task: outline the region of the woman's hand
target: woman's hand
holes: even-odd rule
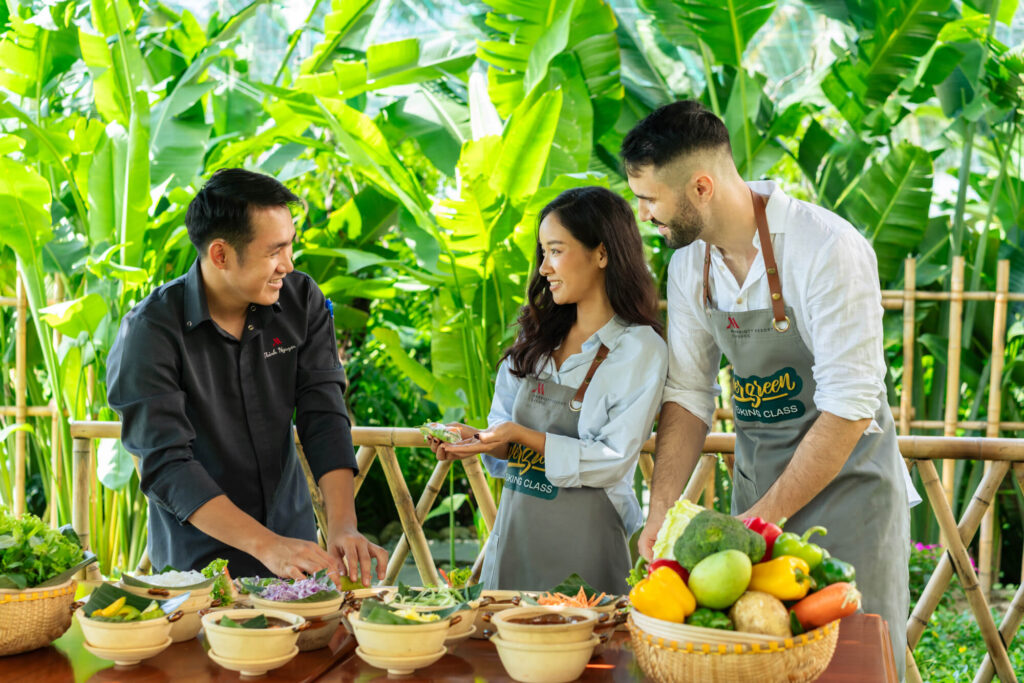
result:
[[[462,440],[470,439],[479,431],[477,428],[457,422],[453,422],[445,425],[448,428],[459,432]],[[440,446],[447,443],[429,435],[426,439],[428,447],[436,455]]]
[[[476,432],[472,437],[454,444],[442,444],[436,452],[439,460],[462,459],[480,454],[487,454],[500,459],[507,459],[507,451],[509,443],[521,443],[525,445],[539,435],[543,443],[543,433],[528,429],[514,422],[503,422],[489,429]]]

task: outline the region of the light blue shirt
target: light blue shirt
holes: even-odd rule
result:
[[[615,315],[610,321],[582,344],[581,352],[568,357],[558,369],[550,358],[545,361],[537,375],[539,379],[572,387],[581,385],[601,343],[609,347],[609,354],[593,377],[582,404],[579,421],[579,439],[547,433],[545,449],[545,474],[552,484],[562,488],[583,487],[603,488],[623,521],[627,533],[631,534],[642,526],[642,512],[633,490],[633,478],[642,445],[650,436],[654,420],[660,408],[668,364],[666,342],[649,326],[632,325]],[[488,423],[489,427],[511,421],[515,399],[523,380],[511,374],[507,358],[499,369]],[[492,476],[502,478],[507,468],[507,461],[484,455],[483,462]]]

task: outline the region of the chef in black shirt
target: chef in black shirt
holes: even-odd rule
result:
[[[232,574],[299,578],[323,568],[340,569],[366,585],[371,581],[371,558],[376,558],[379,579],[387,562],[387,551],[367,541],[357,530],[352,481],[357,469],[343,393],[347,382],[337,354],[332,307],[309,276],[293,269],[292,248],[296,233],[289,207],[300,200],[274,178],[240,169],[222,169],[214,174],[189,205],[185,225],[199,255],[188,273],[157,288],[125,316],[107,360],[108,404],[121,415],[123,445],[140,459],[140,484],[149,501],[149,555],[155,568],[200,569],[218,556],[228,559]],[[327,551],[318,546],[311,499],[293,440],[293,419],[309,465],[325,501]]]

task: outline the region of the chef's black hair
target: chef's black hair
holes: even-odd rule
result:
[[[659,107],[633,127],[623,140],[620,153],[628,175],[637,175],[640,169],[646,166],[660,168],[679,157],[693,152],[721,148],[731,153],[728,130],[720,118],[706,108],[699,102],[691,100],[682,100]]]

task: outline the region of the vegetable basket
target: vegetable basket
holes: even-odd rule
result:
[[[72,613],[70,608],[74,600],[77,584],[74,579],[69,579],[59,585],[24,589],[0,589],[0,656],[17,654],[45,646],[64,634],[71,624]]]
[[[815,680],[825,671],[834,653],[839,633],[839,619],[803,635],[785,638],[704,628],[669,622],[647,616],[633,610],[628,621],[634,653],[641,668],[648,677],[660,682],[700,681],[710,683],[740,683],[746,681],[761,683],[801,683]]]

